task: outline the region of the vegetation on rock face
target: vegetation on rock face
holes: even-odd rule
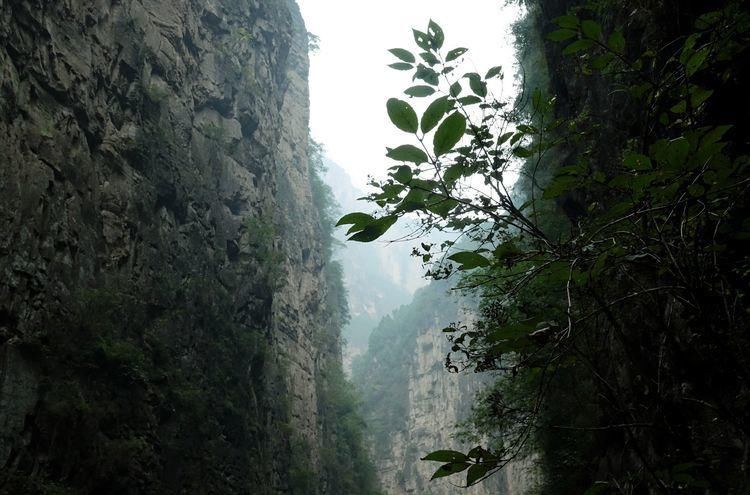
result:
[[[367,352],[355,359],[353,363],[353,380],[363,391],[364,400],[363,409],[374,444],[374,454],[381,457],[388,455],[386,448],[389,437],[406,429],[409,404],[409,389],[408,372],[415,354],[416,338],[420,331],[438,321],[455,321],[458,317],[460,304],[456,298],[448,295],[449,285],[437,282],[417,290],[411,303],[400,307],[382,319],[370,336]]]
[[[320,371],[316,374],[322,448],[320,466],[311,466],[306,457],[309,450],[292,426],[288,400],[286,359],[268,332],[273,293],[286,282],[279,268],[283,255],[275,243],[277,226],[269,219],[249,218],[243,227],[237,255],[233,261],[260,299],[249,317],[255,328],[239,321],[231,290],[238,281],[211,277],[178,279],[165,273],[163,278],[136,287],[124,279],[111,287],[83,290],[77,294],[67,316],[50,320],[35,336],[16,343],[28,361],[40,363],[41,400],[30,420],[31,442],[13,449],[10,468],[0,474],[0,493],[27,494],[148,493],[156,494],[211,490],[226,493],[271,493],[268,481],[280,473],[292,493],[377,494],[376,478],[363,441],[363,426],[357,400],[341,369],[339,333],[348,316],[340,266],[331,260],[334,203],[315,166],[310,181],[320,220],[319,234],[326,249],[324,310],[317,345]],[[275,457],[284,452],[286,461]]]
[[[417,217],[425,230],[460,231],[472,249],[446,242],[439,246],[422,244],[420,254],[435,279],[463,273],[463,284],[483,290],[481,320],[470,328],[446,328],[454,347],[446,362],[449,370],[499,371],[506,376],[482,398],[476,409],[478,428],[494,435],[494,443],[468,452],[438,451],[424,457],[442,464],[433,477],[465,473],[468,486],[480,481],[530,449],[538,453],[544,477],[538,488],[541,493],[693,493],[746,493],[750,485],[745,463],[750,439],[747,314],[748,248],[747,191],[750,186],[746,85],[750,40],[750,12],[742,2],[724,1],[708,5],[679,2],[630,3],[608,0],[593,2],[529,2],[530,23],[545,36],[544,44],[530,36],[529,57],[548,60],[549,87],[527,87],[516,105],[493,98],[493,85],[503,69],[493,67],[483,74],[461,70],[465,48],[447,49],[442,28],[432,21],[425,32],[413,31],[418,53],[393,48],[394,69],[410,72],[417,83],[404,92],[413,99],[432,98],[419,113],[404,97],[387,100],[388,116],[411,140],[388,150],[388,156],[399,163],[368,199],[380,207],[380,214],[348,213],[338,223],[349,226],[350,240],[367,242],[377,239],[402,216]],[[520,168],[520,182],[512,191],[507,172]],[[546,76],[532,70],[527,82],[546,83]]]
[[[324,269],[327,289],[325,313],[329,325],[320,329],[319,347],[327,358],[321,365],[317,383],[318,405],[321,415],[322,447],[322,480],[326,493],[374,495],[378,493],[378,482],[365,440],[365,424],[361,415],[360,401],[352,385],[343,374],[341,358],[341,330],[346,324],[349,318],[346,290],[343,283],[343,275],[340,263],[331,259],[334,247],[334,219],[338,208],[330,188],[323,180],[324,166],[321,146],[310,140],[311,184],[313,203],[320,216],[319,226],[326,262]],[[309,482],[299,485],[298,494],[309,494]]]

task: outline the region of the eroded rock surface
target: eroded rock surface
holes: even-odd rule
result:
[[[69,0],[57,2],[0,0],[0,248],[0,429],[0,470],[30,491],[72,486],[84,493],[280,493],[288,490],[289,470],[315,472],[319,456],[315,379],[323,354],[314,337],[326,327],[321,306],[326,290],[308,174],[307,34],[294,1]]]

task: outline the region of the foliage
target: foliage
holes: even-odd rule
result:
[[[262,468],[251,474],[245,469],[248,464],[262,465],[264,454],[272,450],[273,432],[264,423],[263,410],[282,418],[287,414],[275,398],[284,385],[265,338],[260,331],[239,326],[231,320],[231,300],[223,289],[204,279],[181,282],[172,280],[152,281],[150,288],[134,293],[123,283],[116,289],[92,289],[79,292],[67,317],[48,323],[47,332],[23,343],[22,351],[41,364],[41,401],[33,418],[34,443],[16,452],[14,466],[0,478],[0,486],[16,486],[14,493],[172,493],[183,488],[211,486],[231,493],[256,484],[270,474]],[[162,484],[170,476],[179,478],[172,487]],[[39,474],[31,478],[27,474],[32,469]]]
[[[318,214],[317,229],[321,240],[326,292],[324,299],[323,323],[317,336],[316,346],[323,356],[316,378],[316,385],[322,442],[320,484],[323,493],[376,495],[379,491],[378,482],[364,437],[365,431],[359,400],[351,384],[344,375],[341,362],[341,343],[340,332],[349,319],[347,294],[343,281],[343,271],[340,263],[332,260],[335,245],[334,232],[334,220],[339,210],[331,190],[322,177],[325,170],[322,146],[310,138],[308,155],[310,160],[310,184],[314,206]],[[293,483],[293,493],[309,494],[312,473],[308,470],[306,476],[297,474],[296,490]]]
[[[354,241],[370,241],[384,234],[400,217],[417,216],[424,230],[459,231],[472,249],[445,242],[440,247],[422,244],[421,254],[434,279],[462,272],[465,287],[481,286],[485,302],[481,321],[473,328],[446,328],[455,349],[446,362],[450,370],[499,371],[535,384],[529,396],[508,405],[489,395],[488,403],[503,435],[492,449],[477,447],[468,453],[438,452],[424,458],[442,463],[434,477],[465,472],[467,486],[483,480],[520,454],[531,439],[547,440],[548,462],[566,448],[585,457],[576,464],[580,481],[605,490],[695,490],[709,486],[721,492],[749,486],[740,462],[747,439],[747,348],[745,299],[749,261],[745,244],[750,236],[745,195],[749,185],[745,114],[722,111],[741,94],[742,71],[733,61],[747,61],[750,14],[742,3],[726,2],[711,12],[682,11],[691,29],[680,32],[685,23],[642,39],[627,39],[627,32],[638,32],[643,13],[617,1],[582,7],[554,19],[557,28],[545,36],[571,74],[554,74],[552,89],[589,77],[609,101],[596,94],[588,99],[613,105],[609,116],[569,98],[561,109],[557,98],[541,88],[530,89],[530,107],[520,109],[493,97],[493,84],[503,71],[495,67],[482,74],[460,70],[464,48],[444,49],[445,34],[432,20],[425,32],[414,30],[417,55],[400,48],[391,51],[400,61],[392,65],[433,90],[406,89],[412,100],[393,98],[386,103],[390,120],[413,141],[387,150],[389,157],[399,162],[368,198],[381,208],[379,214],[350,213],[339,220]],[[576,404],[554,401],[568,390],[583,394],[584,424],[562,424]],[[526,194],[513,193],[507,176],[520,166]],[[591,438],[577,444],[567,434],[547,435],[550,430],[582,431]],[[410,102],[436,96],[420,115]],[[655,18],[670,12],[668,3],[652,6]],[[619,23],[601,21],[615,9]],[[545,181],[542,165],[555,175]]]

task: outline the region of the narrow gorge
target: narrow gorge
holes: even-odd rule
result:
[[[466,7],[444,0],[358,4],[345,0],[0,0],[0,412],[0,495],[192,494],[267,495],[742,495],[750,492],[750,338],[749,101],[745,88],[750,77],[750,8],[740,0],[687,1],[561,0],[479,1]],[[336,130],[319,142],[315,124],[326,118]],[[477,48],[460,38],[485,35]],[[423,25],[405,27],[417,13]],[[315,67],[326,67],[322,86]]]

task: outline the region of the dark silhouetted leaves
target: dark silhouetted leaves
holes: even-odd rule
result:
[[[477,253],[468,251],[464,251],[453,254],[447,258],[461,265],[461,270],[467,270],[475,268],[489,266],[490,262],[487,258]]]
[[[433,140],[433,144],[435,155],[439,156],[448,152],[460,141],[466,129],[466,121],[463,115],[455,111],[441,123],[436,132]]]
[[[404,91],[404,93],[410,96],[417,97],[424,97],[429,96],[435,93],[435,89],[430,86],[421,85],[411,87]]]
[[[434,101],[428,106],[423,115],[421,121],[421,129],[423,133],[426,133],[433,129],[439,123],[450,108],[451,105],[447,97],[440,97]]]
[[[404,62],[412,64],[416,62],[416,58],[412,53],[407,50],[399,48],[393,48],[388,51],[398,58]]]
[[[449,62],[455,60],[468,51],[468,49],[467,48],[459,47],[461,48],[456,48],[449,51],[446,56],[446,61]]]
[[[413,108],[406,102],[395,98],[394,98],[392,98],[387,101],[387,112],[391,121],[396,127],[405,132],[414,133],[417,131],[418,125],[417,116]]]
[[[392,159],[396,160],[412,162],[416,164],[427,162],[428,158],[424,151],[412,145],[402,145],[392,149],[388,149],[386,156]]]

